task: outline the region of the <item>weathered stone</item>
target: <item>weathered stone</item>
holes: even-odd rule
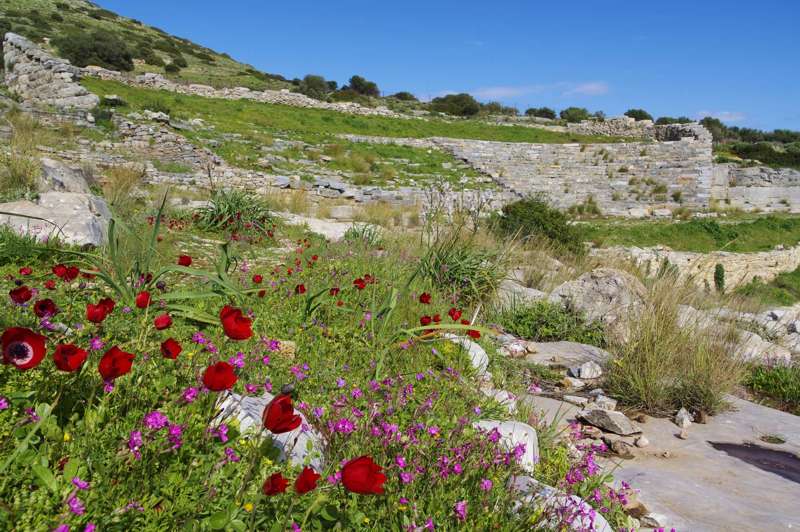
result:
[[[41,162],[42,172],[42,189],[60,192],[67,192],[89,194],[90,188],[81,171],[73,169],[62,162],[48,158],[42,158]]]
[[[565,395],[561,398],[565,401],[578,406],[584,406],[588,404],[589,400],[585,397],[569,395]]]
[[[545,293],[535,289],[526,287],[515,281],[511,280],[503,280],[497,290],[497,304],[500,309],[510,309],[516,306],[525,306],[546,298]]]
[[[642,448],[647,447],[650,443],[646,436],[641,436],[637,438],[636,437],[635,444],[637,447]]]
[[[587,384],[582,380],[567,376],[562,379],[562,385],[566,388],[570,388],[578,390],[584,388]]]
[[[681,408],[677,413],[674,419],[675,424],[679,427],[683,429],[687,428],[692,425],[693,417],[685,408]]]
[[[625,341],[629,336],[631,320],[643,309],[647,291],[640,281],[627,272],[610,268],[598,268],[558,287],[549,295],[549,300],[560,304],[582,314],[588,322],[599,321],[605,325],[609,334],[614,338]]]
[[[519,445],[525,445],[524,452],[520,458],[519,462],[522,468],[532,474],[539,459],[538,437],[535,429],[527,424],[515,421],[503,421],[485,420],[474,423],[475,427],[488,433],[496,430],[500,435],[500,442],[509,450],[513,449]]]
[[[463,337],[448,333],[443,335],[444,338],[463,347],[469,356],[472,367],[476,370],[479,375],[485,373],[488,367],[489,359],[484,349],[478,344],[464,337]]]
[[[570,374],[574,377],[584,379],[596,379],[602,376],[603,370],[601,366],[594,361],[590,360],[578,366],[575,366],[569,369]]]
[[[594,409],[584,410],[579,413],[578,417],[586,422],[609,432],[624,436],[641,433],[641,429],[633,422],[620,412],[593,408]]]
[[[615,410],[617,405],[617,401],[609,397],[602,395],[598,395],[594,400],[593,405],[594,407],[606,410]]]
[[[592,361],[602,366],[612,357],[607,351],[590,345],[564,341],[558,342],[531,342],[527,344],[529,352],[525,359],[529,362],[556,368],[567,368],[580,365]],[[529,349],[536,350],[531,353]]]

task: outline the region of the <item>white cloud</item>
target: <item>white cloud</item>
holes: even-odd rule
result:
[[[529,86],[496,86],[479,88],[471,91],[471,94],[478,98],[487,99],[504,99],[513,98],[536,93],[540,93],[546,90],[548,86],[540,85],[533,85]]]
[[[696,116],[699,118],[709,117],[716,118],[724,122],[736,122],[744,120],[746,116],[743,112],[723,111],[715,112],[707,111],[699,111]]]
[[[573,96],[577,95],[590,96],[596,96],[605,94],[609,92],[609,86],[606,82],[600,81],[593,81],[589,82],[586,82],[575,85],[563,92],[562,96]]]

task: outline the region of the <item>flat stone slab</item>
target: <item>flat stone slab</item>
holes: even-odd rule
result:
[[[591,361],[603,366],[611,357],[610,353],[598,347],[574,342],[560,341],[558,342],[529,342],[527,346],[532,346],[535,352],[526,356],[526,361],[546,366],[551,366],[567,368],[578,366]]]
[[[685,441],[676,437],[680,430],[670,419],[649,419],[641,426],[651,445],[637,452],[635,460],[602,464],[613,471],[616,481],[626,481],[641,492],[640,498],[651,511],[666,516],[669,528],[696,531],[749,531],[756,532],[800,528],[800,451],[800,417],[792,415],[736,398],[730,397],[735,410],[710,418],[708,424],[693,424],[688,430],[688,437]],[[765,435],[778,435],[786,441],[782,444],[769,444],[759,439]],[[753,459],[736,458],[753,455]]]
[[[310,231],[321,235],[330,240],[334,241],[342,239],[347,230],[354,225],[350,222],[344,222],[333,220],[316,218],[289,213],[276,213],[287,222],[294,225],[306,225]]]

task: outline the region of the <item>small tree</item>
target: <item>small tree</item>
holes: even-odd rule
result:
[[[128,71],[133,70],[133,57],[125,42],[115,35],[109,32],[98,30],[90,33],[71,33],[55,39],[53,43],[64,57],[68,58],[75,66],[84,67],[90,65],[96,65],[106,68]]]
[[[722,264],[716,263],[714,271],[714,283],[716,290],[720,293],[724,293],[725,289],[725,270]]]
[[[409,92],[405,91],[401,91],[392,95],[391,98],[403,101],[418,101],[417,97],[413,94]]]
[[[637,121],[646,120],[653,121],[653,117],[646,111],[642,109],[629,109],[623,114]]]
[[[685,123],[690,123],[694,121],[691,118],[683,116],[677,117],[678,118],[672,117],[664,116],[658,118],[655,122],[656,125],[680,124]]]
[[[434,111],[445,113],[457,116],[475,116],[480,110],[480,104],[471,95],[464,93],[459,94],[451,94],[441,97],[434,98],[431,102],[431,109]]]
[[[378,97],[380,96],[380,92],[376,83],[365,79],[361,76],[355,75],[350,78],[348,88],[356,93],[367,96]]]
[[[314,75],[308,74],[298,83],[298,92],[299,92],[315,99],[324,99],[332,92],[330,82],[326,81],[324,77],[319,75]]]
[[[525,111],[525,115],[530,116],[549,119],[555,119],[557,115],[556,114],[555,110],[547,107],[542,107],[540,108],[530,108]]]
[[[569,107],[561,111],[559,115],[561,119],[571,123],[575,123],[580,122],[584,120],[588,120],[591,116],[589,112],[586,108],[573,107]]]

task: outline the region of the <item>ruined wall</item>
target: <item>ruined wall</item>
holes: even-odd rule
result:
[[[65,60],[54,57],[47,53],[25,38],[13,33],[6,33],[3,46],[5,73],[5,83],[11,91],[19,96],[23,103],[33,105],[48,105],[66,109],[90,110],[98,105],[100,99],[88,91],[79,84],[80,70]]]
[[[744,167],[734,164],[717,165],[717,172],[722,176],[718,179],[722,184],[712,196],[725,206],[732,208],[738,208],[746,211],[779,212],[800,212],[800,171],[787,168],[774,169],[762,166]]]

